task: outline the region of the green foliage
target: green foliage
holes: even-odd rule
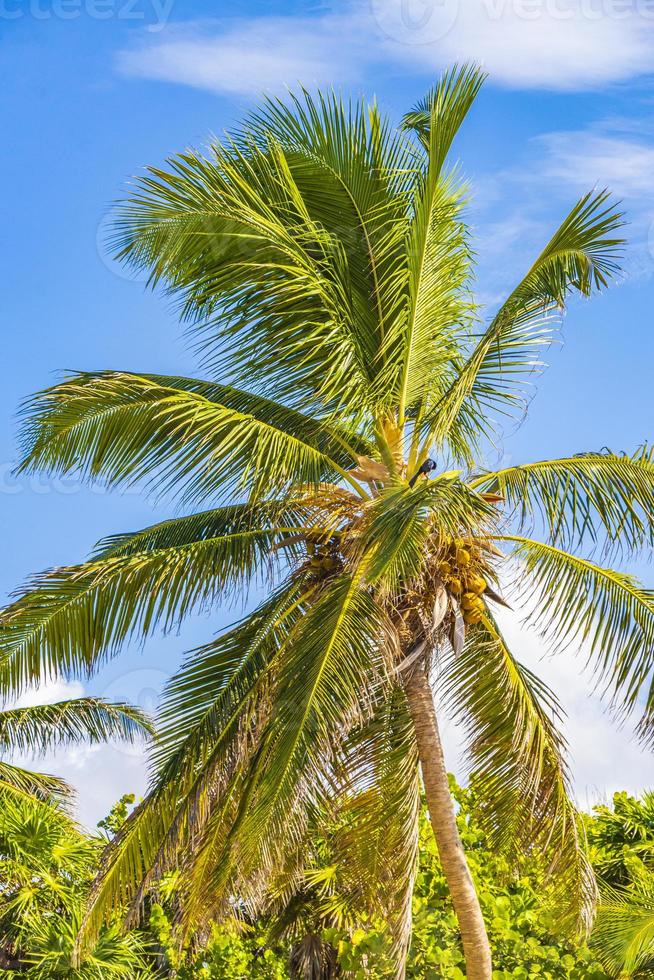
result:
[[[612,974],[645,979],[651,976],[654,969],[654,794],[646,793],[642,799],[637,799],[624,792],[614,794],[611,806],[597,806],[592,817],[586,819],[591,854],[599,877],[602,899],[593,936],[593,943],[600,957]]]
[[[189,150],[139,179],[119,212],[114,241],[119,256],[175,296],[202,352],[209,380],[114,371],[73,375],[34,397],[25,408],[22,469],[69,473],[117,487],[135,484],[171,501],[210,509],[102,541],[86,562],[36,575],[0,615],[0,692],[12,692],[52,674],[87,674],[131,640],[173,628],[197,610],[212,610],[262,578],[273,591],[245,620],[190,654],[167,686],[149,796],[124,820],[106,852],[81,929],[80,950],[91,949],[122,914],[133,922],[177,868],[175,924],[182,941],[232,919],[237,895],[246,921],[259,922],[280,879],[297,886],[316,865],[316,848],[307,845],[320,817],[346,818],[336,860],[358,885],[344,890],[357,914],[320,922],[356,975],[373,957],[375,925],[383,915],[390,934],[387,950],[401,970],[410,929],[409,892],[415,860],[420,802],[416,742],[408,711],[407,667],[428,672],[435,649],[456,654],[447,689],[465,729],[499,860],[533,859],[556,876],[561,899],[542,888],[572,928],[587,922],[593,900],[575,808],[568,794],[563,742],[551,717],[552,697],[509,651],[488,606],[519,563],[523,594],[536,599],[534,613],[556,638],[592,644],[591,666],[626,713],[636,705],[654,666],[654,600],[635,580],[558,547],[598,542],[625,558],[654,540],[654,470],[648,450],[628,457],[599,453],[477,475],[485,438],[496,435],[496,412],[521,416],[540,357],[570,296],[596,293],[619,272],[621,214],[605,191],[587,193],[574,205],[500,308],[482,314],[472,296],[473,258],[461,184],[448,154],[484,80],[471,66],[452,68],[398,127],[362,99],[347,103],[333,93],[271,99],[206,154]],[[545,542],[497,531],[521,531],[537,514]],[[493,895],[490,922],[506,923],[505,894]],[[415,484],[411,477],[434,454],[435,478]],[[217,932],[212,943],[230,957],[238,939]],[[654,733],[654,690],[640,731]],[[326,957],[317,939],[296,953]],[[113,833],[125,814],[117,811],[104,828]]]
[[[95,871],[102,841],[82,834],[65,814],[46,804],[9,801],[0,814],[0,855],[4,863],[0,896],[0,966],[8,978],[26,976],[35,980],[106,980],[163,976],[192,980],[290,980],[290,962],[302,942],[331,949],[346,980],[389,980],[393,975],[390,929],[381,921],[356,926],[342,919],[343,898],[352,881],[347,868],[332,865],[338,842],[338,826],[331,827],[329,837],[314,840],[315,867],[308,873],[301,900],[286,906],[273,899],[267,914],[249,922],[235,919],[211,926],[209,933],[180,951],[175,923],[179,876],[171,873],[160,883],[158,901],[148,903],[143,933],[119,933],[114,925],[104,930],[91,956],[76,969],[71,959],[82,900]],[[649,975],[643,945],[654,925],[652,855],[654,851],[654,796],[636,799],[623,792],[614,795],[612,806],[599,806],[583,817],[591,857],[606,897],[591,944],[561,934],[551,908],[552,888],[546,882],[542,860],[536,852],[512,862],[494,848],[484,828],[483,784],[474,779],[468,789],[451,784],[458,808],[458,825],[476,880],[494,954],[494,980],[605,980],[618,974],[632,951],[633,969],[626,975],[643,980]],[[413,929],[407,967],[408,980],[463,980],[465,972],[457,925],[430,829],[424,812],[420,822],[419,862],[413,900]],[[135,798],[127,793],[99,825],[111,836],[124,824]],[[340,925],[326,923],[333,916],[341,917]]]
[[[2,868],[0,895],[0,965],[8,978],[28,977],[32,980],[105,980],[136,978],[144,980],[151,975],[145,944],[137,932],[121,932],[117,923],[106,926],[79,962],[75,964],[74,949],[84,904],[90,884],[97,870],[102,840],[84,835],[66,814],[51,804],[28,798],[17,798],[3,792],[0,796],[0,861]]]
[[[463,789],[452,783],[454,794],[459,806],[458,825],[476,882],[493,950],[494,980],[540,977],[544,980],[603,980],[607,977],[597,957],[586,944],[567,937],[559,931],[552,909],[552,889],[546,885],[542,862],[537,855],[523,856],[517,863],[511,862],[494,848],[483,828],[483,797],[476,788]],[[407,976],[416,980],[437,980],[441,977],[464,980],[465,967],[455,918],[449,897],[447,883],[440,866],[432,836],[424,819],[421,829],[420,865],[414,895],[414,924]]]
[[[120,830],[126,821],[131,808],[135,802],[135,794],[124,794],[114,805],[108,815],[100,820],[97,825],[99,829],[105,832],[110,839]]]
[[[249,977],[255,980],[285,980],[288,976],[288,954],[284,951],[267,948],[263,932],[259,929],[233,925],[213,926],[208,940],[197,954],[186,957],[182,963],[174,942],[173,932],[170,921],[161,905],[154,904],[150,916],[149,926],[165,954],[166,966],[174,971],[174,976],[181,980],[242,980]]]
[[[590,853],[594,866],[603,883],[611,887],[624,887],[632,881],[634,874],[642,869],[654,874],[654,793],[646,793],[640,800],[624,792],[614,793],[611,806],[603,805],[595,807],[593,817],[585,820]]]

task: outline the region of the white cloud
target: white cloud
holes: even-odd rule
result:
[[[494,81],[511,86],[569,90],[599,86],[628,79],[654,70],[654,11],[646,0],[366,0],[352,0],[330,14],[314,17],[263,17],[167,25],[160,33],[143,37],[138,45],[120,53],[118,67],[127,74],[185,84],[218,92],[250,95],[298,84],[336,84],[351,82],[382,66],[430,76],[452,61],[480,61],[490,72]]]
[[[230,24],[194,25],[167,28],[156,40],[145,41],[142,45],[120,53],[118,67],[127,74],[180,83],[217,92],[249,95],[298,85],[327,85],[340,81],[352,81],[359,76],[359,66],[367,60],[364,50],[356,57],[358,44],[350,35],[352,21],[332,16],[320,18],[259,18]]]
[[[127,752],[116,743],[94,746],[82,745],[52,753],[38,762],[38,769],[64,778],[76,792],[74,815],[82,825],[93,831],[99,820],[107,814],[118,799],[125,793],[134,793],[138,800],[145,793],[147,782],[147,765],[144,747]],[[26,766],[34,765],[34,760],[23,760]]]
[[[496,82],[518,87],[540,87],[564,90],[589,87],[619,81],[649,71],[654,63],[651,45],[654,26],[654,13],[646,4],[621,0],[373,0],[373,7],[386,35],[397,48],[388,52],[401,57],[401,49],[425,69],[434,69],[445,62],[474,60],[482,63]]]
[[[624,119],[602,121],[584,129],[550,132],[532,140],[532,161],[512,175],[517,199],[522,195],[523,212],[539,196],[534,193],[534,187],[547,186],[549,203],[557,192],[567,208],[575,197],[594,188],[607,188],[625,213],[628,224],[623,233],[628,243],[623,266],[629,280],[649,278],[654,270],[654,147],[649,118],[640,114],[638,131],[634,132],[634,120]],[[504,175],[502,180],[511,182],[511,175]]]
[[[654,189],[654,144],[617,133],[609,132],[602,133],[594,130],[553,132],[539,137],[537,143],[545,152],[541,172],[543,176],[551,180],[558,180],[580,189],[587,189],[594,186],[608,186],[619,196],[638,200],[651,209]]]
[[[68,681],[61,679],[54,679],[37,687],[29,688],[11,703],[16,707],[29,707],[53,703],[57,701],[66,700],[81,697],[84,693],[84,688],[80,681]]]

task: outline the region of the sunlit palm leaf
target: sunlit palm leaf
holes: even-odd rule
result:
[[[171,629],[190,613],[224,599],[237,584],[245,585],[259,569],[270,566],[272,546],[283,540],[288,528],[281,529],[269,523],[261,529],[246,524],[247,509],[241,510],[241,529],[228,533],[234,516],[232,509],[160,526],[129,540],[122,537],[106,545],[107,555],[82,565],[56,569],[38,576],[0,617],[0,690],[9,691],[48,676],[91,672],[103,658],[115,655],[125,641],[132,637],[144,638],[156,628]],[[165,545],[181,535],[183,543]],[[263,512],[255,510],[251,516],[261,518]]]
[[[335,97],[314,99],[306,93],[290,107],[270,100],[231,144],[212,146],[209,159],[190,152],[169,162],[169,172],[151,171],[119,216],[116,240],[122,256],[153,271],[154,282],[161,279],[184,296],[186,316],[211,323],[207,338],[213,349],[217,326],[222,346],[221,360],[229,350],[230,364],[241,379],[259,378],[280,395],[295,397],[300,393],[325,401],[347,402],[350,408],[370,403],[370,386],[378,366],[374,361],[384,323],[397,299],[393,286],[395,260],[402,256],[397,221],[405,206],[396,192],[399,172],[403,180],[407,153],[402,139],[361,105],[347,109]]]
[[[647,447],[630,456],[607,452],[579,454],[573,457],[517,465],[480,476],[470,481],[470,485],[479,491],[497,493],[505,499],[507,509],[517,521],[519,530],[532,529],[536,521],[543,526],[551,543],[566,547],[583,545],[587,539],[611,549],[632,551],[654,544],[654,461],[651,450]]]
[[[367,107],[361,102],[345,105],[334,95],[313,97],[304,91],[302,98],[292,97],[288,103],[270,99],[246,122],[245,135],[264,143],[273,137],[286,151],[289,168],[308,215],[340,245],[352,304],[351,330],[368,376],[368,405],[380,407],[391,402],[397,365],[387,363],[387,342],[398,318],[404,318],[403,299],[407,276],[404,240],[409,214],[409,186],[416,159],[407,141],[381,117],[375,105]]]
[[[80,698],[56,703],[0,710],[0,749],[4,752],[43,753],[57,746],[86,741],[101,743],[114,738],[130,741],[153,734],[152,724],[140,709],[124,704],[111,703],[99,698]]]
[[[476,98],[487,76],[475,65],[455,66],[443,73],[438,83],[409,113],[405,114],[403,122],[407,129],[415,131],[429,156],[430,164],[440,173],[456,136]]]
[[[74,790],[62,779],[51,775],[24,769],[0,760],[0,801],[5,795],[10,799],[27,800],[54,801],[65,806],[70,805]]]
[[[553,644],[582,644],[590,666],[614,694],[614,699],[623,711],[632,711],[644,697],[645,714],[641,724],[641,734],[648,742],[653,738],[654,694],[651,675],[654,664],[654,592],[643,588],[633,576],[599,566],[588,560],[568,553],[551,545],[518,536],[507,536],[501,539],[514,544],[513,555],[520,567],[515,587],[530,612],[530,618]]]
[[[387,923],[393,940],[393,951],[397,964],[397,976],[403,977],[411,930],[411,900],[418,853],[418,822],[421,792],[415,735],[402,690],[398,688],[392,691],[367,725],[353,733],[345,746],[342,763],[343,779],[347,789],[342,801],[341,821],[337,826],[333,841],[334,853],[347,880],[356,882],[360,904]]]
[[[94,891],[81,936],[83,944],[96,935],[104,919],[128,906],[136,913],[143,891],[168,869],[178,866],[191,838],[200,837],[211,815],[221,804],[219,789],[225,793],[231,777],[247,764],[259,734],[261,710],[265,708],[270,680],[267,672],[286,644],[289,632],[303,613],[304,583],[296,581],[276,594],[240,624],[189,656],[180,671],[171,679],[164,693],[150,793],[131,815],[111,845]]]
[[[491,432],[489,411],[511,412],[523,405],[525,380],[540,364],[540,351],[551,339],[554,313],[563,307],[571,291],[589,295],[593,289],[603,287],[618,270],[617,260],[624,241],[614,235],[623,222],[622,215],[611,202],[607,191],[586,194],[576,204],[527,274],[496,314],[450,387],[429,409],[424,421],[425,436],[441,443],[448,441],[460,455],[467,445],[472,450],[481,433]]]
[[[207,918],[207,894],[216,904],[224,900],[232,868],[237,867],[241,876],[274,865],[285,845],[301,839],[308,817],[330,796],[329,773],[338,747],[350,729],[361,723],[371,711],[374,701],[374,676],[382,682],[385,669],[385,648],[393,633],[382,612],[356,579],[343,578],[329,587],[296,626],[289,639],[271,694],[271,714],[247,779],[247,790],[235,821],[226,832],[222,814],[210,822],[197,858],[207,875],[195,874],[185,898],[184,914],[191,923]]]
[[[316,484],[354,464],[356,451],[367,448],[366,443],[353,435],[354,448],[348,445],[347,433],[265,398],[222,385],[174,377],[110,372],[75,376],[39,394],[27,405],[23,441],[23,470],[45,469],[52,472],[77,473],[84,478],[101,479],[112,486],[125,486],[142,480],[158,494],[172,493],[192,502],[228,495],[236,490],[247,492],[252,499],[260,499],[297,483]]]
[[[553,694],[536,676],[515,660],[496,624],[488,616],[484,623],[471,631],[464,649],[444,662],[440,684],[447,704],[466,732],[468,767],[480,796],[484,826],[494,844],[508,852],[541,850],[552,881],[554,910],[563,924],[573,931],[590,924],[595,896],[594,877],[585,853],[583,833],[570,794],[570,782],[565,758],[566,744],[556,725],[561,713]]]
[[[612,975],[623,977],[648,977],[654,965],[654,878],[650,874],[627,889],[607,889],[603,892],[592,940],[593,947],[602,963]]]

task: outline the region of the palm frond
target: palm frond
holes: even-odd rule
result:
[[[455,65],[441,75],[439,81],[415,107],[404,116],[403,125],[407,129],[415,132],[428,153],[430,162],[440,172],[457,134],[476,98],[487,76],[475,65]]]
[[[494,493],[503,497],[519,531],[531,530],[536,520],[543,526],[551,543],[568,548],[583,545],[589,540],[612,551],[624,549],[631,552],[654,544],[654,460],[651,448],[643,447],[633,455],[617,454],[607,451],[581,454],[571,457],[517,465],[477,477],[469,482],[477,491]]]
[[[267,715],[271,668],[288,641],[288,635],[305,609],[305,584],[297,579],[282,588],[242,622],[206,646],[192,652],[164,690],[157,741],[153,757],[151,784],[145,800],[134,810],[109,847],[92,894],[79,939],[80,950],[92,944],[103,922],[128,908],[132,917],[137,916],[142,898],[165,872],[180,865],[184,856],[194,866],[193,851],[188,852],[190,841],[200,842],[212,815],[229,801],[235,779],[240,779],[260,738],[260,728]]]
[[[111,703],[99,698],[86,697],[49,704],[0,710],[0,750],[5,752],[44,753],[57,746],[86,741],[93,743],[102,743],[110,739],[119,738],[130,742],[153,734],[153,725],[141,709],[125,704]]]
[[[469,459],[480,435],[490,432],[492,420],[488,413],[496,409],[508,415],[522,408],[524,383],[541,364],[539,352],[550,342],[556,311],[562,309],[573,291],[587,297],[595,289],[602,288],[619,271],[618,260],[623,241],[614,235],[623,222],[623,215],[611,202],[607,191],[588,193],[578,201],[526,275],[495,315],[448,389],[429,406],[423,422],[424,439],[448,443],[457,455]]]
[[[168,162],[168,171],[154,170],[138,182],[136,194],[120,209],[115,240],[121,258],[150,271],[153,283],[161,281],[184,298],[184,315],[205,325],[202,343],[214,362],[226,361],[238,379],[261,381],[278,396],[347,404],[350,409],[370,404],[383,328],[397,300],[393,286],[401,256],[401,232],[397,226],[405,204],[398,188],[406,180],[408,147],[372,107],[343,105],[336,97],[302,95],[286,103],[269,100],[236,136],[211,147],[210,158],[190,151]]]
[[[555,725],[562,714],[553,694],[539,679],[514,659],[497,625],[489,616],[470,632],[463,651],[444,660],[440,684],[447,705],[466,733],[469,770],[482,803],[482,820],[493,844],[511,854],[520,851],[534,850],[542,852],[553,892],[553,910],[563,925],[572,931],[589,928],[596,892],[593,874],[585,854],[583,831],[571,798],[565,741]]]
[[[407,270],[404,243],[410,206],[408,194],[416,160],[408,141],[382,118],[375,104],[367,107],[362,101],[345,104],[335,95],[318,94],[315,98],[304,90],[301,97],[293,96],[287,101],[270,99],[247,121],[243,135],[265,144],[271,137],[283,147],[299,194],[310,216],[338,244],[351,297],[351,322],[348,327],[357,338],[357,348],[367,368],[369,389],[368,408],[378,409],[392,401],[396,364],[387,364],[386,349],[397,319],[403,319]]]
[[[412,219],[406,244],[409,266],[407,316],[397,320],[398,331],[391,335],[389,357],[394,356],[400,363],[398,386],[399,419],[402,424],[407,416],[416,422],[421,413],[421,407],[436,388],[443,391],[452,378],[452,367],[471,334],[474,306],[467,289],[471,270],[471,260],[466,229],[461,218],[463,193],[453,180],[441,178],[436,147],[432,147],[425,176],[416,180],[412,205]]]
[[[188,923],[204,922],[226,897],[235,867],[241,876],[261,875],[279,863],[279,854],[302,838],[307,819],[319,810],[331,794],[329,775],[338,746],[352,728],[362,723],[372,710],[375,697],[375,674],[381,687],[386,669],[386,650],[395,633],[386,618],[357,577],[344,576],[327,587],[290,634],[270,695],[270,716],[250,768],[235,820],[226,828],[222,812],[210,821],[196,859],[202,874],[196,867],[184,899],[184,916]]]
[[[75,375],[61,383],[36,395],[25,408],[22,471],[74,472],[86,479],[100,479],[112,486],[126,486],[142,481],[158,494],[173,493],[189,503],[246,491],[252,500],[264,498],[298,484],[316,484],[341,473],[356,462],[356,452],[369,449],[368,443],[336,424],[324,423],[266,398],[223,385],[175,377],[105,372]]]
[[[634,710],[644,697],[644,714],[641,724],[641,736],[649,743],[654,736],[652,722],[654,718],[654,687],[652,683],[652,669],[654,665],[654,592],[644,589],[633,576],[600,566],[586,559],[566,552],[552,545],[515,535],[507,535],[497,538],[514,544],[513,556],[520,565],[514,589],[530,611],[529,619],[538,626],[544,638],[555,644],[576,645],[587,651],[587,661],[590,668],[613,694],[613,701],[624,714]]]
[[[98,560],[161,552],[171,549],[183,548],[197,543],[248,534],[253,531],[269,532],[273,546],[279,546],[291,536],[306,528],[307,533],[319,526],[319,516],[306,491],[299,491],[297,495],[253,505],[245,503],[231,504],[167,520],[133,532],[125,532],[108,536],[97,543],[92,556],[94,561]],[[249,569],[255,571],[256,561]]]
[[[267,511],[232,508],[160,525],[131,538],[112,539],[103,547],[104,555],[81,565],[55,569],[34,578],[23,592],[0,614],[0,691],[17,690],[34,681],[59,673],[66,676],[93,671],[103,658],[114,656],[129,637],[146,638],[155,628],[174,629],[188,614],[230,597],[230,590],[247,583],[262,568],[271,568],[271,549],[293,531],[302,531],[304,526],[281,528],[271,522],[274,507]],[[248,514],[255,518],[269,517],[262,529],[248,524]],[[231,530],[236,519],[238,529]]]
[[[654,966],[654,877],[650,875],[624,889],[604,889],[592,938],[592,945],[599,959],[612,976],[629,977],[647,977]]]
[[[392,952],[396,961],[398,977],[403,977],[411,933],[411,900],[418,855],[418,837],[420,802],[420,785],[418,756],[414,733],[403,690],[393,688],[366,725],[354,731],[346,743],[340,763],[345,791],[337,807],[338,819],[332,839],[333,851],[342,876],[358,897],[358,903],[387,924],[392,940]]]
[[[10,800],[47,802],[53,801],[59,805],[69,806],[74,795],[72,788],[62,778],[21,768],[0,760],[0,801],[5,797]]]

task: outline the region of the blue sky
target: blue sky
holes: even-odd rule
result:
[[[540,381],[528,421],[516,433],[498,433],[498,454],[517,461],[598,448],[631,449],[652,436],[654,179],[654,6],[642,0],[373,0],[327,3],[233,3],[224,17],[216,4],[175,0],[0,0],[0,34],[3,212],[2,258],[5,374],[0,393],[0,518],[4,543],[0,590],[6,595],[36,569],[79,560],[103,534],[140,527],[172,512],[131,492],[120,496],[82,487],[75,482],[12,478],[16,453],[16,414],[20,401],[67,369],[112,368],[193,374],[192,357],[167,301],[118,269],[102,248],[107,212],[132,175],[190,144],[199,145],[237,121],[263,89],[283,92],[284,86],[330,84],[347,93],[373,95],[395,119],[422,95],[447,63],[475,59],[486,65],[491,77],[455,149],[474,192],[469,212],[479,259],[478,296],[492,306],[511,285],[581,191],[609,184],[624,201],[631,223],[624,281],[591,303],[573,303],[565,322],[562,347],[551,350],[551,367]],[[623,785],[636,789],[654,783],[654,767],[623,734],[616,735],[570,656],[540,668],[564,697],[577,791],[583,804]],[[151,640],[143,651],[128,651],[86,686],[88,690],[150,704],[184,649],[205,638],[233,614],[226,612],[187,625],[181,635]],[[142,753],[106,748],[62,753],[46,762],[79,785],[81,819],[94,822],[119,793],[144,788]],[[537,664],[541,652],[534,637],[521,635],[524,657]],[[39,697],[84,689],[60,684]],[[448,732],[456,762],[456,732]]]

